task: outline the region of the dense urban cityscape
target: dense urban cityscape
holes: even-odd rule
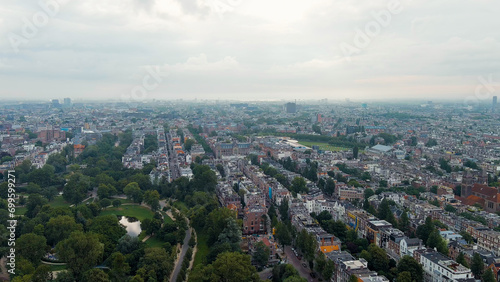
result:
[[[69,98],[47,102],[9,102],[0,106],[1,178],[0,232],[3,280],[22,281],[334,281],[342,282],[425,281],[500,281],[500,112],[495,95],[490,102],[473,105],[445,101],[367,102],[318,100],[302,101],[250,102],[216,100],[120,102],[73,101]]]

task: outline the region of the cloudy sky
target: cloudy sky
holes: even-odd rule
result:
[[[498,0],[254,0],[42,0],[38,1],[0,0],[0,99],[49,99],[53,98],[134,100],[151,99],[239,99],[244,100],[327,99],[462,99],[475,96],[485,100],[500,93],[500,21]]]

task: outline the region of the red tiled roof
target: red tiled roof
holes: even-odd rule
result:
[[[471,205],[471,206],[475,204],[475,203],[479,203],[482,207],[483,205],[484,207],[485,199],[479,197],[474,195],[471,195],[466,198],[462,198],[462,203],[466,205]]]
[[[486,185],[480,184],[474,184],[472,188],[472,192],[475,193],[486,196],[484,198],[490,201],[497,202],[499,202],[500,198],[498,196],[498,189],[494,187],[490,187]]]

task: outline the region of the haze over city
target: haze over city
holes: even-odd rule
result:
[[[498,87],[499,33],[498,1],[491,0],[471,1],[361,1],[291,1],[235,0],[105,1],[101,0],[77,1],[58,0],[55,5],[42,5],[35,1],[2,1],[0,25],[0,98],[25,100],[58,98],[123,100],[130,98],[133,88],[141,84],[152,68],[160,73],[157,80],[152,80],[146,95],[136,95],[143,99],[224,99],[247,100],[315,99],[463,99],[474,94],[481,78],[490,82],[489,91]]]
[[[260,0],[56,0],[14,1],[0,0],[0,187],[0,281],[28,282],[168,282],[500,282],[500,86],[499,1],[359,0],[268,1]]]

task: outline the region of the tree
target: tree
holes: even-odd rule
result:
[[[292,237],[289,228],[284,223],[280,222],[279,221],[276,227],[276,237],[283,247],[287,245],[290,245],[292,241]]]
[[[465,231],[461,231],[460,234],[463,238],[464,240],[470,244],[474,242],[474,238],[467,232],[464,230]]]
[[[332,178],[328,178],[326,182],[324,187],[323,192],[328,195],[331,196],[335,193],[335,183],[333,179]]]
[[[398,276],[397,277],[397,282],[413,282],[411,273],[407,271],[403,271],[405,272],[400,272]]]
[[[384,199],[381,203],[378,210],[378,218],[382,220],[385,220],[394,225],[396,225],[396,221],[394,215],[391,210],[390,207],[390,201],[386,199]]]
[[[27,233],[20,236],[16,241],[16,252],[19,256],[24,258],[31,262],[35,266],[39,264],[41,259],[45,254],[47,250],[46,238],[42,236],[31,233]]]
[[[110,206],[111,204],[111,200],[107,198],[105,198],[99,201],[99,206],[104,209]]]
[[[119,207],[121,205],[121,201],[118,199],[115,200],[114,199],[112,203],[113,207]]]
[[[37,282],[44,282],[52,280],[52,274],[50,265],[42,264],[38,266],[33,274],[32,279],[32,281]]]
[[[465,256],[463,252],[460,252],[456,259],[456,262],[461,264],[466,267],[469,268],[469,266],[465,258]]]
[[[407,272],[411,273],[411,281],[423,281],[423,270],[422,265],[417,262],[413,257],[405,255],[401,259],[397,265],[397,269],[398,273]]]
[[[110,273],[111,281],[126,281],[127,275],[130,271],[130,267],[126,260],[126,258],[123,254],[119,252],[116,252],[111,255],[111,268]]]
[[[144,200],[151,208],[154,211],[158,210],[160,207],[159,200],[160,196],[158,192],[159,191],[153,190],[148,190],[150,191],[146,191],[144,195]]]
[[[286,198],[284,199],[283,199],[280,206],[279,207],[279,212],[281,216],[281,220],[283,221],[287,221],[288,219],[288,212],[289,208],[288,199]]]
[[[335,272],[335,263],[331,260],[327,260],[326,264],[322,272],[321,273],[325,281],[330,281],[331,277],[332,277],[334,272]]]
[[[482,281],[485,282],[496,282],[496,280],[494,276],[493,272],[491,268],[488,268],[484,273],[482,276]]]
[[[72,282],[76,281],[74,275],[71,271],[60,271],[62,272],[58,272],[57,277],[55,281],[58,282]]]
[[[323,211],[319,214],[316,216],[316,218],[320,223],[320,225],[323,221],[330,220],[332,219],[332,215],[327,211],[325,210]]]
[[[108,274],[106,274],[103,270],[94,268],[85,272],[83,275],[83,281],[89,281],[102,282],[106,282],[110,281],[109,278]]]
[[[143,200],[143,193],[137,182],[132,182],[128,184],[127,184],[123,190],[125,194],[126,194],[128,199],[130,199],[136,203],[141,203]]]
[[[299,193],[306,193],[308,192],[308,188],[307,188],[305,179],[302,177],[296,177],[292,180],[291,187],[292,192]]]
[[[388,265],[389,265],[389,260],[386,253],[384,249],[381,248],[374,244],[370,244],[368,248],[368,252],[370,256],[369,255],[367,260],[369,265],[369,268],[374,270],[377,271],[386,270]],[[364,251],[363,250],[362,255]]]
[[[410,223],[407,211],[405,210],[402,214],[400,218],[399,224],[398,225],[400,230],[406,233],[410,231]]]
[[[235,252],[227,252],[219,255],[213,264],[213,274],[216,282],[217,281],[237,282],[242,281],[261,281],[254,266],[251,265],[251,261],[250,256],[243,254]]]
[[[262,267],[266,265],[269,259],[270,251],[268,247],[261,241],[260,241],[256,244],[255,249],[253,256],[254,261],[256,261],[258,265]]]
[[[375,193],[373,190],[374,189],[367,188],[364,191],[364,198],[367,199],[376,194]]]
[[[54,245],[63,240],[69,237],[70,234],[75,231],[83,231],[83,225],[75,223],[75,218],[65,215],[49,219],[51,220],[46,224],[45,233],[47,240],[50,245]]]
[[[238,225],[235,218],[231,217],[226,219],[226,226],[220,234],[219,234],[217,242],[220,243],[226,243],[235,244],[239,246],[240,241],[241,243],[241,238],[242,234],[241,229]]]
[[[424,224],[417,227],[417,232],[416,230],[417,235],[423,242],[427,242],[428,238],[430,234],[435,228],[431,217],[429,217],[431,216],[427,217]]]
[[[100,242],[104,243],[104,253],[107,257],[115,249],[116,245],[121,237],[126,234],[126,230],[123,227],[119,222],[116,216],[112,215],[104,215],[96,217],[89,222],[88,226],[88,230],[94,233],[99,235]]]
[[[484,269],[484,264],[482,259],[479,253],[475,252],[472,258],[471,265],[471,270],[474,275],[476,279],[479,279],[483,273]]]
[[[30,182],[34,182],[42,187],[47,187],[51,185],[54,178],[55,168],[51,165],[47,164],[42,167],[42,168],[31,171],[27,176]]]
[[[195,190],[200,191],[205,191],[210,192],[214,191],[217,184],[217,177],[214,171],[212,171],[210,167],[206,165],[196,165],[193,170],[193,175],[192,186]]]
[[[432,147],[438,145],[437,141],[434,139],[430,138],[425,145],[427,147]]]
[[[192,146],[196,143],[195,140],[191,139],[187,139],[185,143],[184,141],[184,147],[186,151],[191,151]]]
[[[350,276],[348,281],[351,282],[358,282],[358,280],[357,276],[355,276],[354,274]]]
[[[450,206],[449,204],[445,206],[445,211],[452,212],[450,213],[454,213],[458,210],[456,208],[451,205]]]
[[[100,199],[109,198],[117,193],[117,191],[115,187],[109,184],[106,184],[100,183],[97,190],[97,195],[98,195]]]
[[[282,281],[284,281],[289,278],[296,277],[300,278],[299,272],[290,264],[279,264],[274,267],[272,271],[273,279],[271,279],[275,282]],[[308,279],[304,280],[307,281],[307,280]]]
[[[338,220],[339,221],[327,220],[329,221],[325,221],[323,225],[326,232],[334,234],[337,237],[342,241],[346,240],[347,230],[346,226],[342,221]]]
[[[38,194],[31,194],[28,198],[26,206],[27,210],[25,214],[26,217],[30,218],[34,218],[40,211],[43,205],[47,204],[47,200]]]
[[[445,240],[442,238],[437,229],[434,229],[429,236],[426,245],[430,248],[437,248],[437,250],[441,253],[446,256],[448,255],[448,248]]]
[[[76,278],[82,277],[83,273],[97,264],[101,261],[104,249],[103,244],[98,240],[98,235],[91,233],[84,233],[80,231],[76,231],[71,234],[69,238],[59,242],[56,246],[56,252],[61,260],[67,262],[68,269],[72,271]]]
[[[227,219],[230,218],[236,218],[235,212],[229,209],[225,208],[217,208],[208,214],[205,224],[205,229],[208,235],[208,244],[213,245],[218,240],[219,236],[223,231],[226,227],[228,222]]]
[[[68,202],[77,205],[84,200],[88,191],[90,187],[90,178],[79,173],[76,173],[71,176],[69,180],[63,189],[63,198]]]
[[[321,128],[318,124],[314,124],[313,126],[312,124],[312,130],[316,133],[321,135]]]
[[[50,201],[51,201],[58,195],[58,191],[57,188],[53,187],[47,187],[42,189],[41,194],[45,197]]]
[[[166,250],[162,248],[145,248],[145,254],[140,260],[138,273],[142,273],[141,277],[147,281],[147,277],[155,279],[151,281],[162,281],[170,275],[173,268],[174,264],[173,258],[167,254]]]

